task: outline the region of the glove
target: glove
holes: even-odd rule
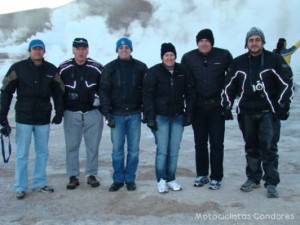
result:
[[[115,121],[112,117],[111,115],[107,115],[105,118],[105,122],[110,128],[114,128],[115,126]]]
[[[280,106],[279,110],[275,113],[275,117],[280,120],[287,120],[289,117],[289,112],[290,106],[287,102],[287,104],[280,104]]]
[[[5,119],[1,120],[0,125],[1,125],[1,129],[0,131],[1,135],[5,136],[6,137],[10,135],[11,131],[11,127],[10,127],[8,122],[6,117]]]
[[[188,126],[192,124],[192,115],[191,114],[188,114],[184,115],[182,123],[182,126]]]
[[[147,122],[147,126],[153,131],[156,131],[157,129],[157,125],[156,121],[152,120],[148,120]]]
[[[280,120],[287,120],[289,116],[290,104],[288,103],[284,103],[279,105],[280,106],[276,113],[275,114],[276,118]]]
[[[60,124],[62,121],[62,117],[63,116],[59,115],[56,114],[53,118],[51,122],[53,124]]]
[[[222,113],[224,117],[225,120],[233,120],[233,117],[230,107],[228,107],[228,106],[224,108]]]

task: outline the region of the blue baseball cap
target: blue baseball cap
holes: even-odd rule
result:
[[[127,45],[131,50],[132,52],[133,50],[131,39],[130,41],[128,38],[124,37],[120,39],[119,39],[116,44],[116,52],[118,52],[118,48],[122,45]]]
[[[32,40],[29,44],[29,50],[30,50],[35,47],[40,47],[44,49],[45,51],[45,45],[42,40],[38,39],[36,39]]]

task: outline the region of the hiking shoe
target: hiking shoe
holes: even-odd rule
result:
[[[119,190],[120,188],[124,186],[124,183],[119,183],[115,182],[110,186],[109,190],[110,192],[114,192]]]
[[[136,190],[136,186],[135,182],[130,182],[126,183],[126,186],[128,191],[132,191]]]
[[[248,179],[241,187],[240,190],[245,192],[249,192],[253,190],[253,188],[258,188],[260,187],[260,183],[258,183],[260,182],[256,183]]]
[[[72,190],[76,188],[76,187],[80,185],[79,180],[76,176],[72,176],[69,178],[69,182],[66,187],[68,190]]]
[[[267,197],[270,198],[278,198],[279,196],[278,192],[275,185],[268,185],[266,186],[267,192]]]
[[[206,177],[208,176],[200,176],[196,177],[196,178],[194,182],[194,186],[197,187],[201,187],[209,182],[208,178]]]
[[[43,186],[45,187],[33,189],[34,192],[38,192],[49,193],[53,193],[54,191],[54,189],[47,186]]]
[[[162,179],[160,179],[160,180],[157,184],[158,192],[161,193],[168,193],[168,188],[166,180]]]
[[[90,186],[91,184],[91,187],[96,187],[100,186],[100,182],[98,181],[94,175],[90,175],[89,177],[88,175],[87,182]]]
[[[209,184],[209,189],[213,190],[217,190],[220,189],[221,185],[221,182],[216,180],[211,180]]]
[[[26,196],[26,192],[25,191],[21,191],[16,193],[16,198],[20,200],[24,198]]]
[[[168,188],[174,191],[178,191],[182,190],[182,188],[174,179],[173,181],[167,182],[167,184]]]

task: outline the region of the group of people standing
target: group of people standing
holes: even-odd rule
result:
[[[54,192],[53,188],[47,186],[46,166],[48,155],[48,144],[50,123],[59,124],[63,121],[66,147],[66,168],[69,179],[66,189],[76,189],[80,184],[79,149],[83,135],[86,148],[86,169],[87,183],[92,187],[97,187],[101,184],[97,178],[99,145],[101,140],[104,121],[111,129],[113,182],[109,188],[110,192],[117,191],[125,185],[128,191],[136,190],[136,175],[139,159],[139,149],[142,121],[150,128],[154,136],[156,146],[155,169],[158,193],[167,193],[170,189],[174,191],[182,190],[181,186],[176,180],[176,171],[179,151],[185,125],[192,125],[194,133],[196,172],[195,187],[201,187],[208,183],[211,190],[220,189],[223,176],[225,121],[233,119],[232,111],[235,98],[239,98],[236,107],[239,126],[245,142],[247,181],[241,186],[241,190],[247,192],[260,186],[260,181],[264,179],[268,197],[279,197],[276,187],[279,182],[277,144],[279,140],[280,120],[288,119],[290,106],[293,96],[292,70],[281,55],[264,50],[265,38],[263,32],[254,26],[246,35],[245,46],[248,52],[234,59],[228,50],[215,47],[213,32],[209,29],[203,29],[196,36],[197,48],[184,54],[180,63],[176,62],[177,54],[175,46],[171,43],[162,43],[161,48],[161,62],[148,69],[146,64],[132,57],[133,45],[130,39],[123,37],[116,42],[116,52],[118,57],[104,66],[88,57],[89,48],[88,41],[84,38],[75,38],[73,42],[73,53],[74,57],[60,64],[58,68],[44,60],[45,46],[42,40],[32,40],[29,45],[29,58],[16,63],[11,66],[3,80],[1,91],[0,123],[2,127],[1,134],[7,136],[11,132],[7,117],[14,92],[17,91],[16,112],[16,152],[15,189],[17,199],[23,199],[28,189],[28,178],[27,169],[30,143],[33,132],[36,153],[32,187],[33,191]],[[55,115],[51,121],[51,96],[54,103]]]

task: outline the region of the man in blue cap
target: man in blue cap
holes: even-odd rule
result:
[[[132,191],[136,190],[135,180],[139,157],[139,146],[141,130],[142,87],[143,79],[147,69],[147,66],[142,62],[136,59],[131,56],[133,49],[132,43],[130,39],[123,37],[116,42],[116,51],[119,57],[106,65],[100,82],[100,98],[102,105],[103,114],[105,115],[106,123],[111,129],[111,138],[113,146],[112,155],[114,173],[113,177],[114,183],[110,186],[109,191],[113,192],[118,190],[126,184],[127,190]],[[125,137],[127,140],[127,160],[125,157]]]
[[[0,124],[2,127],[1,134],[7,136],[10,134],[10,128],[7,117],[14,92],[16,91],[17,95],[15,107],[16,133],[16,157],[15,174],[16,182],[14,186],[17,199],[23,199],[26,195],[28,188],[28,159],[32,133],[33,134],[35,143],[35,166],[34,166],[32,187],[34,191],[39,191],[47,193],[55,191],[47,185],[46,167],[48,156],[48,145],[52,105],[50,99],[53,98],[56,113],[51,123],[57,124],[61,123],[63,114],[63,89],[61,84],[61,80],[57,73],[57,68],[52,64],[44,60],[45,48],[43,41],[36,39],[30,42],[28,50],[29,52],[29,58],[18,62],[11,66],[5,76],[2,83],[1,94]]]

